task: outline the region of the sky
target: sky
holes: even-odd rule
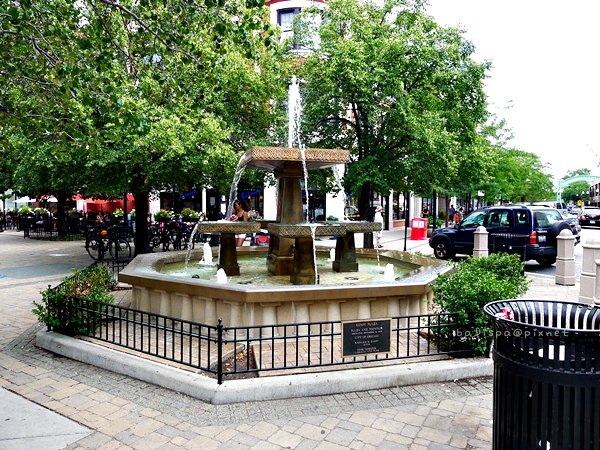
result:
[[[479,61],[489,60],[493,65],[484,84],[491,110],[498,118],[504,118],[514,137],[507,145],[538,155],[556,181],[566,175],[567,171],[588,167],[593,175],[600,175],[600,25],[600,0],[429,0],[428,12],[442,26],[457,26],[465,30],[464,37],[476,46],[475,59]]]

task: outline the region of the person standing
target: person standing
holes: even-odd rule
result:
[[[384,225],[384,219],[382,214],[383,210],[382,206],[378,206],[375,211],[374,222],[376,223],[380,223],[381,225],[381,230],[379,230],[376,234],[376,247],[378,248],[382,248],[383,246],[381,242],[382,238],[382,232]]]
[[[449,221],[450,225],[454,220],[454,218],[456,211],[452,203],[449,208]]]

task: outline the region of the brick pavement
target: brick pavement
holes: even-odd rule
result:
[[[148,449],[153,448],[222,449],[274,449],[283,448],[306,449],[371,448],[409,449],[491,449],[492,379],[476,379],[317,397],[224,405],[211,405],[179,393],[51,354],[34,346],[34,335],[40,328],[31,312],[31,302],[47,284],[55,284],[68,273],[71,266],[82,267],[90,262],[80,241],[62,243],[26,240],[12,232],[0,233],[0,386],[90,429],[88,436],[65,447],[71,449]],[[0,424],[0,448],[11,443],[3,438]]]

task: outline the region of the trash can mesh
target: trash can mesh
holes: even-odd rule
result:
[[[508,300],[487,304],[484,309],[494,322],[494,408],[493,449],[535,450],[550,450],[589,449],[600,450],[600,308],[594,305],[555,301],[533,300]]]

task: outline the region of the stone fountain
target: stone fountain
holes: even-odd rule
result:
[[[243,156],[246,166],[273,171],[278,181],[277,221],[267,224],[271,238],[269,247],[235,247],[235,234],[259,231],[260,222],[210,222],[198,224],[202,233],[217,233],[221,235],[218,266],[233,278],[239,274],[238,256],[250,254],[264,259],[272,278],[289,277],[290,285],[271,285],[267,282],[252,284],[239,284],[233,279],[224,284],[211,280],[175,277],[160,272],[167,263],[185,260],[185,253],[138,255],[119,275],[120,281],[133,285],[133,307],[143,310],[202,323],[213,324],[220,318],[226,327],[231,327],[364,319],[422,314],[427,312],[427,304],[432,296],[430,285],[437,275],[450,269],[448,265],[440,261],[401,252],[355,248],[354,233],[380,230],[380,224],[368,222],[329,222],[313,224],[303,222],[301,182],[305,165],[308,170],[327,167],[349,161],[349,153],[343,150],[254,147]],[[356,254],[371,259],[382,257],[384,263],[402,261],[412,268],[411,276],[397,279],[382,273],[380,282],[353,282],[354,277],[341,273],[339,284],[329,285],[317,285],[315,239],[321,236],[336,236],[336,246],[332,269],[336,272],[360,272]],[[192,261],[201,259],[200,250],[192,252]],[[269,330],[278,333],[278,327]]]

